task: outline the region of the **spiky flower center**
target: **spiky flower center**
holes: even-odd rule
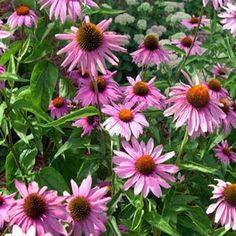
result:
[[[86,71],[84,73],[83,75],[81,68],[80,70],[79,68],[78,73],[82,78],[88,78],[89,77],[89,73],[90,72]]]
[[[226,75],[226,70],[222,68],[221,67],[218,71],[219,74],[222,75]]]
[[[186,47],[190,48],[193,42],[194,41],[190,38],[192,37],[187,36],[185,37],[181,40],[181,44],[185,47]]]
[[[54,107],[59,108],[63,107],[64,103],[64,99],[60,97],[58,97],[54,99],[53,100],[52,102]]]
[[[131,110],[125,108],[121,110],[120,109],[119,115],[119,119],[123,121],[123,122],[127,122],[127,123],[132,121],[133,119],[133,114]]]
[[[22,16],[28,15],[29,13],[29,7],[28,7],[24,5],[21,6],[20,5],[17,9],[16,7],[16,11],[17,15]]]
[[[209,104],[210,98],[209,93],[207,87],[201,84],[191,87],[187,92],[187,96],[186,96],[189,103],[196,108],[202,108]]]
[[[230,148],[225,148],[227,147],[223,148],[222,152],[229,157],[231,155],[231,151]]]
[[[195,24],[197,24],[199,22],[199,18],[194,16],[192,16],[190,20],[190,23]]]
[[[142,156],[138,158],[135,164],[136,169],[142,174],[144,175],[148,175],[152,173],[153,173],[153,170],[154,172],[156,166],[153,158],[149,155],[142,155]]]
[[[93,125],[95,121],[95,118],[98,116],[89,116],[88,118],[87,116],[87,121],[89,125]]]
[[[34,219],[38,219],[43,216],[43,215],[47,213],[48,207],[46,201],[44,197],[37,193],[31,193],[25,198],[23,206],[24,210],[24,212],[29,218]]]
[[[218,92],[221,90],[221,82],[220,81],[216,79],[212,79],[212,80],[208,82],[208,85],[211,90]]]
[[[4,202],[4,198],[0,195],[0,208],[2,206]]]
[[[100,76],[97,77],[95,82],[97,83],[98,92],[102,93],[103,92],[104,92],[107,86],[106,79]],[[90,87],[93,92],[95,92],[94,81],[91,81],[90,83]]]
[[[224,190],[224,195],[225,201],[229,204],[234,207],[236,207],[236,184],[230,184],[226,186]]]
[[[158,41],[158,39],[156,35],[149,35],[145,38],[144,43],[145,48],[152,51],[157,49],[159,44]]]
[[[222,98],[221,100],[220,98],[220,102],[222,106],[221,107],[221,108],[226,115],[229,111],[229,104],[227,99],[226,98]]]
[[[91,52],[91,51],[95,50],[101,46],[103,38],[103,33],[101,29],[96,25],[92,23],[83,23],[82,25],[77,32],[77,42],[80,48],[87,52]]]
[[[72,218],[76,221],[79,222],[85,220],[87,218],[91,211],[91,207],[89,201],[84,197],[83,197],[78,196],[71,200],[68,206],[68,208]]]
[[[146,82],[142,81],[139,81],[134,85],[133,90],[134,94],[138,95],[139,96],[146,96],[149,92],[149,88]]]

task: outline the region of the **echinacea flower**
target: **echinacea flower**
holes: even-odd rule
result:
[[[121,94],[120,90],[116,81],[113,80],[112,77],[116,72],[110,73],[112,72],[107,71],[105,75],[98,75],[95,79],[81,78],[80,81],[80,87],[75,97],[75,100],[81,102],[82,106],[86,106],[93,105],[97,104],[96,90],[95,86],[97,86],[93,83],[97,83],[97,84],[99,103],[102,105],[108,104],[112,101],[116,101],[120,98]]]
[[[225,29],[230,30],[231,34],[235,37],[236,37],[236,17],[235,19],[236,11],[236,5],[234,5],[230,3],[229,3],[226,5],[228,6],[223,8],[227,11],[222,13],[221,12],[218,16],[223,19],[221,21],[221,22],[223,25],[223,29]]]
[[[211,214],[215,211],[215,215],[214,219],[215,223],[220,223],[222,227],[223,225],[228,231],[229,229],[236,230],[235,218],[236,210],[236,184],[234,183],[226,182],[222,180],[217,179],[215,180],[219,183],[216,185],[209,185],[214,188],[213,193],[213,195],[211,199],[215,199],[216,203],[211,204],[207,209],[206,214]]]
[[[7,236],[35,236],[36,234],[36,230],[34,226],[32,226],[28,229],[26,233],[23,232],[21,228],[17,225],[14,225],[12,231],[12,233],[6,234],[4,235]]]
[[[222,86],[221,82],[217,79],[211,79],[211,80],[205,83],[204,83],[208,88],[209,94],[217,99],[224,98],[228,96],[228,91],[224,88]]]
[[[200,17],[193,16],[189,19],[183,19],[181,22],[181,24],[190,30],[194,28],[198,27],[199,23],[200,22],[200,28],[207,24],[208,22],[208,18],[207,20],[206,16],[202,16],[201,21],[201,23],[200,21]]]
[[[226,0],[211,0],[211,1],[213,5],[215,10],[219,8],[220,7],[224,7],[222,6],[226,4],[230,1]],[[208,4],[209,0],[203,0],[203,4],[205,8],[207,4]]]
[[[132,86],[128,86],[124,87],[124,103],[129,102],[133,104],[141,104],[141,103],[145,106],[142,108],[146,109],[149,107],[154,107],[161,110],[165,108],[165,96],[160,93],[158,89],[154,87],[155,77],[150,80],[150,81],[146,82],[141,79],[140,75],[138,75],[135,80],[131,77],[127,77],[128,80],[131,85]]]
[[[10,225],[12,226],[16,224],[22,228],[23,232],[27,232],[30,226],[34,225],[36,229],[36,236],[43,236],[47,233],[51,233],[53,236],[66,235],[68,234],[60,221],[61,220],[67,221],[68,217],[65,209],[62,205],[62,201],[64,201],[65,197],[58,197],[56,191],[47,191],[47,187],[39,188],[38,183],[34,182],[29,183],[28,187],[23,183],[17,180],[16,179],[15,184],[18,191],[22,198],[17,200],[16,200],[9,213],[10,217]]]
[[[71,20],[75,23],[78,18],[81,19],[83,18],[82,7],[89,7],[98,8],[98,5],[92,0],[42,0],[38,1],[42,4],[43,4],[40,9],[50,6],[50,11],[49,15],[50,21],[54,15],[56,20],[60,18],[60,19],[63,24],[66,20],[66,16],[69,15]]]
[[[31,10],[28,6],[24,5],[20,5],[22,6],[17,7],[14,13],[8,18],[7,22],[10,26],[12,29],[18,27],[16,26],[20,27],[24,25],[30,28],[36,26],[38,17],[37,16],[34,10]]]
[[[220,77],[226,79],[228,78],[229,74],[229,73],[233,70],[229,68],[225,65],[227,64],[222,64],[216,63],[218,64],[214,65],[211,71],[216,77]]]
[[[131,138],[131,145],[126,141],[122,141],[122,146],[125,152],[121,151],[114,151],[115,155],[112,160],[116,166],[114,169],[115,173],[121,178],[128,179],[124,185],[124,190],[127,191],[130,187],[134,185],[134,194],[137,195],[141,193],[146,198],[150,190],[156,197],[162,197],[162,192],[161,187],[168,189],[170,186],[167,181],[175,182],[175,178],[169,174],[178,172],[178,167],[172,164],[162,164],[167,160],[171,159],[175,154],[173,151],[165,154],[161,155],[163,149],[163,145],[159,145],[155,148],[154,145],[153,139],[149,139],[148,144],[147,142],[146,146],[144,142],[139,143],[135,138]]]
[[[228,144],[229,143],[225,140],[226,141],[222,141],[220,144],[216,145],[215,149],[214,149],[216,153],[216,157],[221,161],[227,165],[229,165],[231,161],[236,161],[236,153],[232,151]]]
[[[85,20],[79,28],[71,27],[72,32],[64,34],[57,34],[55,38],[62,40],[68,40],[71,42],[59,51],[58,50],[58,55],[66,53],[66,58],[62,64],[63,68],[69,66],[68,71],[72,71],[76,67],[81,68],[83,75],[87,70],[93,76],[97,76],[97,66],[103,74],[106,74],[106,68],[105,61],[107,61],[113,65],[118,65],[119,59],[111,51],[126,52],[126,49],[122,47],[125,42],[126,36],[119,35],[113,32],[106,32],[105,30],[108,28],[112,21],[112,19],[102,21],[96,25],[90,22],[90,18],[86,15]]]
[[[78,69],[71,71],[69,75],[69,78],[74,86],[78,88],[80,87],[81,78],[82,79],[91,79],[89,72],[84,72],[86,73],[82,74],[82,70],[81,69]]]
[[[203,51],[201,47],[201,42],[197,40],[194,41],[194,37],[190,35],[189,36],[185,36],[179,37],[181,38],[177,40],[173,40],[172,43],[176,45],[179,48],[184,50],[187,55],[190,51],[190,55],[201,55]],[[191,49],[191,51],[189,50]]]
[[[176,128],[186,125],[187,130],[189,135],[195,137],[208,132],[212,134],[214,130],[219,128],[222,122],[226,115],[224,113],[219,106],[218,100],[213,97],[209,95],[209,89],[204,84],[200,84],[191,86],[181,83],[171,88],[170,97],[166,102],[172,105],[168,109],[164,111],[164,115],[167,116],[174,115],[174,119]]]
[[[5,66],[1,65],[0,66],[0,75],[5,73],[6,71],[6,70]],[[4,89],[5,87],[5,81],[1,80],[0,81],[0,89]]]
[[[68,100],[61,97],[57,97],[53,99],[50,103],[48,107],[48,110],[50,110],[50,114],[53,119],[59,118],[63,116],[69,112],[68,101]]]
[[[69,222],[71,223],[71,231],[74,232],[74,235],[83,235],[81,234],[88,235],[98,236],[102,233],[106,231],[105,224],[107,220],[106,211],[107,209],[106,204],[110,201],[111,197],[105,197],[106,193],[107,195],[108,188],[106,187],[101,188],[97,187],[92,188],[92,179],[90,175],[82,181],[80,187],[71,179],[72,195],[65,193],[67,197],[66,202],[67,200],[67,210],[70,216]]]
[[[170,60],[169,57],[169,52],[164,49],[160,44],[156,35],[152,34],[149,34],[140,45],[138,50],[130,54],[132,55],[133,60],[136,64],[147,65],[154,63],[155,64],[158,66],[162,63],[167,62]]]
[[[15,194],[7,195],[3,195],[1,192],[0,194],[0,228],[1,230],[4,226],[4,223],[7,222],[9,222],[9,211],[14,202],[14,198]]]
[[[72,123],[72,126],[75,126],[82,127],[83,131],[81,135],[82,136],[86,135],[90,135],[93,129],[99,129],[99,117],[97,116],[89,116],[87,117],[81,118]]]
[[[233,102],[228,98],[222,98],[219,100],[220,106],[220,107],[225,114],[226,115],[224,119],[223,117],[224,132],[225,134],[229,134],[231,130],[231,127],[234,127],[236,130],[236,112],[234,111],[232,106]]]
[[[132,135],[138,139],[139,135],[143,133],[143,128],[149,126],[149,124],[146,119],[144,115],[141,113],[139,113],[140,109],[144,106],[141,104],[133,109],[133,104],[129,103],[125,103],[124,105],[120,104],[116,105],[117,104],[112,103],[112,105],[105,105],[103,109],[101,111],[111,117],[107,118],[103,124],[104,126],[108,131],[111,136],[115,135],[119,135],[127,140],[130,140],[131,136]]]

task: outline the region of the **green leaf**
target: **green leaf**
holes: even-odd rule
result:
[[[15,175],[17,171],[17,167],[12,152],[11,152],[7,155],[5,165],[5,175],[7,183],[8,183],[15,178]]]
[[[138,208],[138,210],[137,208],[134,214],[132,223],[131,228],[132,230],[136,230],[140,225],[142,221],[142,218],[144,214],[144,210],[142,208]]]
[[[101,14],[101,15],[105,14],[110,15],[114,15],[121,14],[125,12],[125,10],[119,10],[110,8],[108,5],[103,5],[98,9],[94,8],[90,8],[86,7],[83,11],[85,15]]]
[[[225,229],[225,227],[221,227],[223,228],[216,229],[214,232],[213,236],[222,236],[226,234],[229,230]]]
[[[20,50],[20,54],[18,58],[17,59],[19,63],[27,52],[29,48],[31,40],[31,34],[29,34],[28,38],[26,40],[23,45],[22,50]]]
[[[185,54],[185,51],[173,45],[166,45],[162,46],[166,49],[167,49],[171,51],[173,51],[179,53],[183,55]]]
[[[112,198],[112,199],[108,204],[109,209],[109,213],[110,215],[114,212],[116,208],[118,203],[120,200],[122,196],[122,192],[120,189],[119,191],[115,193],[115,194]]]
[[[4,116],[4,112],[7,107],[6,103],[4,102],[2,102],[0,106],[0,126],[1,128],[3,118]]]
[[[112,232],[115,236],[122,236],[122,235],[119,230],[117,225],[116,220],[114,216],[110,216],[112,217],[108,220],[108,226]]]
[[[40,106],[46,110],[52,98],[58,77],[58,70],[56,66],[51,63],[47,61],[42,61],[35,65],[35,66],[32,72],[30,87],[31,89],[32,102],[37,106]]]
[[[29,82],[29,80],[21,78],[15,74],[8,72],[6,72],[0,75],[0,80],[2,80],[7,81],[5,80],[20,82]]]
[[[12,43],[9,47],[7,51],[5,53],[1,55],[0,60],[0,64],[4,65],[5,64],[10,60],[11,56],[16,54],[19,51],[21,43],[20,41],[15,41],[17,42]]]

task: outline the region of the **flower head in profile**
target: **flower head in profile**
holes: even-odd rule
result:
[[[224,98],[228,96],[228,91],[224,88],[223,87],[220,81],[221,80],[215,79],[211,79],[211,80],[205,83],[204,83],[208,88],[209,94],[217,99]]]
[[[218,64],[214,65],[211,71],[216,77],[220,77],[226,79],[228,78],[229,74],[229,73],[233,70],[229,68],[225,65],[227,64],[222,64],[216,63]]]
[[[60,18],[61,22],[65,23],[67,15],[69,15],[71,20],[75,23],[77,19],[81,19],[83,18],[82,7],[87,7],[98,8],[98,5],[92,0],[42,0],[38,1],[42,4],[43,4],[40,9],[42,9],[50,6],[50,13],[49,15],[50,21],[54,16],[56,20]]]
[[[219,14],[218,16],[223,19],[221,21],[221,22],[223,25],[223,29],[225,29],[230,30],[231,34],[235,37],[236,37],[236,17],[235,19],[236,11],[236,5],[229,3],[228,2],[227,7],[224,7],[225,11],[225,12]]]
[[[138,139],[139,135],[143,133],[143,128],[149,126],[149,124],[146,119],[145,117],[140,111],[143,106],[143,103],[138,106],[134,108],[132,103],[119,104],[117,105],[113,103],[111,104],[113,105],[105,105],[103,109],[102,108],[102,112],[106,114],[110,117],[105,120],[104,124],[103,124],[108,131],[111,136],[115,135],[119,135],[127,140],[130,140],[131,136],[132,135]]]
[[[214,130],[219,128],[223,120],[226,116],[222,110],[220,109],[218,100],[213,97],[209,95],[209,90],[206,85],[202,84],[191,86],[181,83],[171,88],[170,97],[167,101],[167,103],[172,105],[164,111],[164,115],[167,116],[174,115],[174,119],[176,128],[178,128],[185,125],[190,136],[197,137],[202,134],[209,132],[209,133],[213,133]]]
[[[80,235],[84,232],[84,235],[89,235],[98,236],[102,233],[106,231],[105,224],[107,220],[106,211],[107,209],[106,204],[110,201],[110,197],[105,197],[108,191],[108,187],[101,187],[103,188],[96,187],[92,188],[92,179],[90,175],[85,179],[84,179],[79,187],[73,180],[71,180],[72,194],[64,193],[67,197],[67,210],[70,216],[69,221],[71,225],[71,231],[74,232],[74,235]]]
[[[169,52],[164,49],[160,44],[156,35],[155,34],[151,34],[147,36],[146,37],[139,47],[139,49],[131,54],[133,60],[136,64],[147,65],[154,63],[154,65],[155,63],[158,67],[161,63],[169,61]]]
[[[58,55],[66,53],[66,58],[62,64],[63,67],[68,67],[68,71],[72,71],[76,67],[81,68],[83,75],[87,70],[93,76],[97,76],[97,67],[104,74],[106,74],[106,69],[105,60],[115,66],[118,65],[119,60],[113,53],[112,51],[121,52],[126,52],[126,49],[122,47],[125,42],[126,36],[119,35],[113,32],[106,31],[112,21],[112,19],[102,21],[98,24],[91,23],[89,17],[86,15],[85,20],[79,28],[73,27],[71,29],[72,33],[61,34],[57,34],[55,38],[62,40],[68,40],[71,42],[59,51],[58,50]]]
[[[82,136],[86,135],[90,135],[93,129],[99,129],[99,117],[95,115],[96,116],[90,116],[82,118],[79,119],[72,123],[72,126],[82,127],[83,131],[81,135]]]
[[[26,233],[24,233],[22,229],[17,225],[14,225],[12,229],[12,233],[6,234],[4,235],[7,236],[36,236],[36,230],[34,226],[32,226],[28,229]]]
[[[7,195],[2,195],[4,194],[0,192],[0,228],[1,230],[4,226],[4,223],[7,222],[9,222],[9,211],[14,202],[14,198],[15,194]]]
[[[133,104],[141,104],[141,103],[145,106],[142,108],[146,109],[149,107],[154,107],[161,110],[164,109],[165,105],[165,96],[160,93],[158,89],[154,86],[154,84],[156,77],[152,78],[149,82],[146,82],[141,79],[140,75],[138,75],[135,80],[131,77],[127,77],[128,80],[130,84],[130,86],[128,86],[124,87],[124,99],[125,97],[124,103],[129,102]]]
[[[229,165],[231,161],[236,161],[236,153],[232,151],[228,144],[229,143],[225,140],[226,141],[222,141],[220,144],[216,145],[215,149],[214,149],[216,153],[216,157],[220,160],[227,165]]]
[[[0,75],[5,73],[6,71],[6,70],[5,66],[1,65],[0,66]],[[4,89],[5,87],[5,81],[1,80],[0,81],[0,89]]]
[[[53,235],[67,235],[66,230],[60,222],[61,219],[65,221],[69,218],[64,207],[61,203],[66,198],[62,197],[58,197],[56,191],[47,191],[47,187],[40,188],[36,182],[32,182],[27,186],[23,183],[16,180],[15,183],[17,189],[22,198],[16,200],[9,213],[10,217],[10,225],[12,226],[16,224],[21,227],[23,232],[27,232],[29,230],[30,226],[34,225],[36,230],[36,236],[43,236],[47,233],[51,233]]]
[[[75,100],[80,101],[80,102],[84,107],[86,106],[93,105],[97,104],[96,85],[97,84],[98,93],[99,99],[100,104],[104,105],[109,103],[112,101],[116,101],[121,97],[121,93],[117,83],[118,82],[114,81],[112,77],[116,72],[110,73],[112,72],[107,71],[105,75],[97,75],[95,79],[81,78],[80,81],[80,87],[75,97]]]
[[[169,174],[178,172],[178,167],[172,164],[162,164],[166,161],[172,158],[176,154],[173,152],[171,152],[161,155],[163,149],[163,145],[159,145],[156,147],[154,147],[154,143],[151,138],[146,145],[144,142],[139,143],[135,138],[132,138],[131,145],[126,141],[122,141],[122,146],[125,152],[121,151],[114,151],[115,155],[117,155],[113,157],[113,163],[117,165],[114,169],[115,173],[121,178],[128,179],[124,185],[124,191],[128,190],[132,186],[134,186],[134,194],[137,195],[141,193],[145,198],[150,191],[157,197],[162,197],[162,192],[161,188],[170,188],[168,181],[175,182],[175,178]]]
[[[72,71],[71,71],[69,75],[69,78],[72,83],[75,87],[79,88],[81,83],[81,79],[84,80],[82,79],[87,79],[91,80],[92,79],[89,73],[90,72],[84,72],[86,73],[82,74],[82,70],[80,69],[76,69]]]
[[[63,116],[69,112],[68,100],[61,97],[57,97],[53,99],[49,105],[48,110],[50,110],[51,117],[54,119],[59,118]]]
[[[224,7],[222,6],[226,4],[230,1],[228,0],[210,0],[211,1],[213,5],[215,10],[219,8],[220,7]],[[208,4],[209,0],[204,0],[203,0],[203,4],[205,8],[207,4]]]
[[[236,230],[235,218],[236,206],[236,184],[234,183],[226,182],[222,180],[216,179],[217,183],[217,185],[209,185],[214,188],[213,193],[212,200],[213,198],[216,202],[210,205],[207,209],[206,214],[210,214],[215,212],[215,220],[214,218],[215,223],[220,223],[222,227],[223,225],[228,231],[229,229]]]
[[[184,50],[187,55],[190,51],[190,55],[201,55],[203,51],[201,47],[201,42],[197,40],[194,41],[194,37],[190,35],[188,36],[183,36],[181,37],[177,40],[173,40],[172,43],[176,45],[179,48]],[[191,49],[191,51],[189,50]]]
[[[13,14],[8,18],[7,22],[10,26],[12,29],[18,27],[16,26],[20,27],[23,26],[23,25],[28,27],[31,28],[35,26],[36,26],[38,17],[37,16],[34,10],[31,10],[28,6],[24,5],[20,5],[22,6],[18,6]]]
[[[189,19],[183,19],[181,22],[182,25],[186,27],[186,28],[190,30],[194,28],[198,27],[199,23],[200,24],[200,28],[207,24],[208,22],[208,18],[207,20],[206,16],[202,16],[202,18],[194,16],[193,16]],[[200,21],[201,19],[201,23]]]

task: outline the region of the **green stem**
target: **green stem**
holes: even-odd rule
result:
[[[178,164],[181,158],[184,147],[188,140],[188,133],[186,129],[184,136],[184,137],[180,146],[179,152],[177,157],[176,162]]]

